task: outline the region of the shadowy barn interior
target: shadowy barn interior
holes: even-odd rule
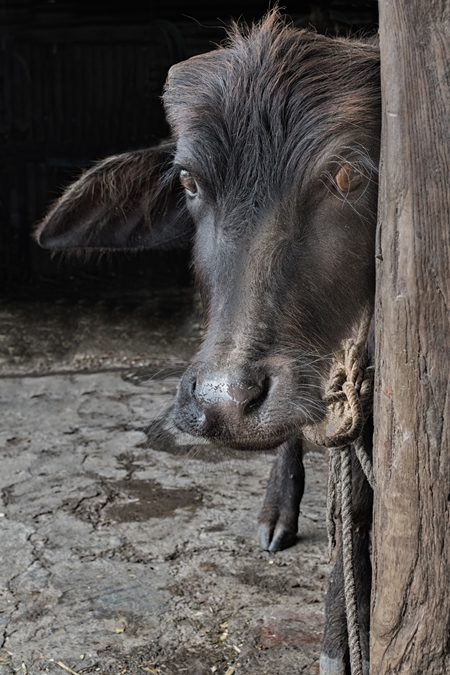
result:
[[[38,248],[29,237],[32,228],[67,183],[95,160],[111,154],[153,145],[168,134],[160,98],[167,71],[172,64],[211,49],[224,39],[224,29],[231,18],[251,21],[262,17],[269,6],[267,2],[252,0],[213,3],[200,1],[159,3],[148,0],[103,2],[96,0],[2,0],[0,29],[2,38],[0,133],[1,152],[0,217],[0,280],[7,293],[42,297],[56,292],[71,296],[80,293],[97,293],[111,282],[111,277],[121,276],[121,284],[135,284],[186,281],[183,259],[146,253],[129,258],[117,254],[105,260],[80,262],[55,258]],[[377,0],[319,0],[308,2],[298,0],[284,3],[286,13],[301,27],[311,26],[321,32],[346,34],[375,32],[377,24]]]

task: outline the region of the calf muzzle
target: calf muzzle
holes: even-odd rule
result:
[[[195,370],[191,368],[185,373],[178,391],[175,418],[177,425],[190,433],[212,439],[220,438],[224,440],[230,440],[245,427],[254,424],[255,418],[269,395],[271,381],[269,377],[258,373],[251,374],[236,368],[225,370]]]

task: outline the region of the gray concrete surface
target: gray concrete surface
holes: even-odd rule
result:
[[[156,674],[289,675],[317,673],[325,588],[329,570],[324,522],[326,467],[322,455],[307,456],[307,486],[301,513],[298,545],[272,556],[257,546],[257,517],[272,459],[271,455],[238,453],[196,442],[172,429],[170,410],[180,371],[199,341],[199,323],[191,305],[162,317],[154,310],[155,303],[144,297],[141,302],[119,307],[10,303],[0,307],[0,493],[0,675],[50,673]]]

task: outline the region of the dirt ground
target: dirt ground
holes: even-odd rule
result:
[[[99,300],[77,301],[54,297],[39,301],[2,302],[0,310],[0,675],[47,673],[153,674],[288,675],[317,674],[325,588],[330,569],[324,523],[326,474],[325,457],[313,452],[306,457],[307,488],[301,510],[298,542],[294,547],[273,555],[260,550],[257,541],[257,520],[272,459],[269,454],[239,453],[201,443],[174,430],[169,414],[180,373],[199,343],[200,325],[192,292],[167,289],[157,293],[119,294]]]

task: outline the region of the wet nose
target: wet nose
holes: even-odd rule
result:
[[[229,438],[238,434],[245,428],[247,418],[257,413],[268,396],[270,385],[270,378],[258,373],[253,375],[239,371],[210,371],[196,372],[192,370],[184,376],[178,392],[175,413],[175,419],[177,426],[193,434],[211,438]]]
[[[268,389],[266,378],[251,379],[247,377],[230,376],[225,373],[208,375],[195,380],[194,395],[198,403],[206,414],[210,411],[231,413],[241,417],[260,407],[266,397]]]

